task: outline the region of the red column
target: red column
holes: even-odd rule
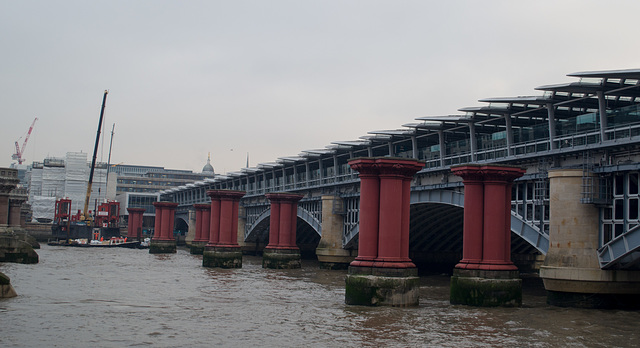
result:
[[[278,248],[280,244],[279,238],[280,224],[280,202],[271,194],[266,194],[266,196],[270,201],[270,221],[269,238],[269,242],[266,248]]]
[[[483,166],[482,170],[484,177],[484,189],[485,193],[484,202],[485,206],[484,213],[484,237],[483,260],[480,269],[495,270],[517,270],[517,268],[510,259],[510,245],[511,241],[510,237],[511,187],[510,183],[516,178],[524,175],[524,170],[519,168],[496,166]]]
[[[513,180],[523,175],[525,170],[521,168],[504,166],[479,166],[468,165],[452,168],[453,173],[463,178],[465,187],[464,218],[463,247],[463,258],[456,268],[490,270],[513,270],[517,269],[510,259],[510,252],[511,192],[511,187]]]
[[[265,195],[269,200],[271,204],[270,229],[270,241],[267,248],[272,249],[297,249],[296,240],[297,214],[297,202],[304,197],[301,195],[286,193],[269,193]]]
[[[199,208],[199,204],[194,204],[195,214],[195,236],[193,242],[195,242],[202,237],[202,209]]]
[[[218,245],[223,246],[232,245],[231,235],[232,231],[233,217],[233,202],[230,198],[226,197],[221,197],[220,214],[220,236]]]
[[[193,242],[208,242],[210,233],[210,216],[211,204],[193,204],[196,212],[196,233]]]
[[[207,246],[212,246],[217,245],[219,241],[220,227],[220,202],[221,204],[219,193],[218,195],[219,190],[211,190],[207,191],[207,195],[211,198],[211,203],[209,233],[208,243]]]
[[[411,160],[384,158],[377,158],[376,162],[379,171],[380,189],[379,220],[379,232],[378,255],[374,267],[397,268],[414,268],[415,266],[408,257],[409,249],[410,190],[410,181],[414,174],[423,167],[422,163]]]
[[[390,162],[380,168],[381,172],[379,176],[380,180],[379,230],[378,243],[378,253],[376,261],[385,262],[400,262],[402,253],[401,248],[401,241],[403,210],[403,197],[402,193],[403,185],[403,180],[402,176]]]
[[[360,180],[360,196],[359,219],[359,238],[358,255],[355,260],[351,264],[355,266],[373,266],[373,261],[378,255],[379,206],[380,202],[380,187],[377,168],[374,158],[362,158],[349,161],[351,168],[358,171]]]
[[[208,246],[223,246],[221,247],[237,246],[238,211],[240,199],[245,195],[245,191],[219,190],[211,190],[206,193],[211,197],[210,230],[210,236]]]
[[[174,240],[173,233],[173,228],[175,212],[178,203],[168,202],[154,202],[153,204],[156,210],[155,225],[155,231],[154,235],[153,240],[172,241]]]
[[[153,205],[155,209],[154,230],[154,234],[152,238],[152,240],[158,240],[162,239],[162,231],[161,227],[162,223],[163,206],[158,204],[160,202],[154,202]]]
[[[403,208],[401,231],[402,231],[401,238],[401,255],[402,261],[407,262],[411,262],[409,255],[409,248],[410,226],[410,193],[411,177],[405,177],[403,180],[403,186],[402,191],[403,199],[402,204]]]
[[[143,214],[145,210],[144,208],[126,208],[129,214],[128,221],[128,238],[132,240],[134,239],[139,241],[142,236],[142,220]]]
[[[279,248],[289,248],[292,233],[291,205],[291,201],[282,201],[281,206],[279,220],[280,218],[280,227]]]
[[[156,209],[155,228],[154,240],[169,241],[174,241],[173,233],[173,229],[175,214],[175,210],[178,204],[179,203],[167,202],[154,202],[153,204]]]
[[[291,228],[292,230],[290,234],[289,246],[297,249],[297,245],[296,241],[297,237],[297,214],[298,210],[297,201],[299,200],[297,200],[291,204]],[[301,200],[302,196],[300,196]]]
[[[479,166],[468,166],[452,168],[453,174],[463,177],[464,191],[463,245],[463,258],[455,268],[477,269],[483,257],[483,236],[484,214],[484,190],[483,177]]]
[[[410,268],[415,267],[409,257],[410,188],[410,182],[413,175],[421,169],[424,164],[414,160],[382,157],[380,158],[364,158],[352,160],[348,163],[353,169],[358,171],[361,181],[360,196],[359,241],[359,255],[350,266],[397,268]]]
[[[232,228],[231,241],[233,245],[238,245],[237,236],[238,238],[238,233],[239,205],[239,201],[242,196],[246,193],[243,192],[241,196],[236,199],[233,200],[233,208]]]

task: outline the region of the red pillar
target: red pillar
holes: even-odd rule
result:
[[[463,258],[456,268],[465,269],[496,270],[504,270],[508,271],[517,269],[510,259],[511,186],[512,181],[523,175],[525,170],[521,168],[504,166],[492,166],[467,165],[451,168],[454,174],[462,177],[465,188],[463,246]]]
[[[209,233],[208,243],[207,246],[212,246],[217,245],[219,241],[220,229],[220,204],[221,202],[219,194],[218,195],[219,190],[211,190],[207,191],[207,195],[211,198],[211,203]]]
[[[280,244],[279,240],[280,222],[280,202],[274,197],[270,194],[266,194],[266,196],[270,202],[270,217],[269,238],[269,242],[266,248],[277,248]]]
[[[155,229],[154,240],[165,241],[174,241],[173,233],[173,229],[175,214],[175,210],[179,203],[167,202],[154,202],[153,204],[156,210],[156,215],[155,222],[156,224]]]
[[[162,205],[157,205],[158,202],[154,202],[153,205],[155,209],[154,228],[154,233],[152,239],[153,240],[157,240],[161,239],[161,232],[162,234],[161,225],[163,209]]]
[[[211,199],[210,226],[210,235],[209,242],[206,247],[218,246],[223,247],[229,247],[238,246],[237,241],[238,216],[239,202],[241,198],[245,195],[245,191],[217,190],[210,190],[206,192]]]
[[[358,255],[351,265],[364,267],[373,266],[373,261],[378,255],[379,206],[380,202],[380,187],[377,168],[374,158],[362,158],[350,161],[349,164],[353,170],[358,171],[360,180],[360,197]]]
[[[401,248],[402,242],[403,198],[403,180],[402,173],[399,173],[392,163],[385,163],[385,165],[380,167],[380,195],[379,218],[378,255],[375,261],[382,262],[402,262],[402,252]]]
[[[359,246],[359,255],[350,266],[369,267],[400,268],[415,268],[409,257],[410,182],[411,177],[423,167],[423,163],[413,160],[381,157],[383,158],[363,158],[350,161],[349,165],[360,173],[361,182],[360,197]]]
[[[463,178],[464,190],[464,206],[463,231],[463,254],[462,259],[456,268],[474,269],[478,269],[483,257],[483,236],[484,214],[484,190],[483,177],[479,166],[469,165],[453,168],[452,173]]]
[[[297,212],[297,202],[304,197],[302,195],[286,193],[269,193],[265,195],[269,200],[271,204],[270,229],[270,241],[267,249],[298,249],[296,242]]]
[[[196,215],[196,233],[193,242],[208,242],[210,233],[210,218],[211,204],[194,204]]]
[[[128,239],[132,240],[136,240],[140,241],[142,236],[142,224],[143,214],[145,210],[144,208],[126,208],[129,214],[128,221]]]
[[[523,175],[525,170],[519,168],[495,166],[483,166],[482,170],[484,177],[484,189],[485,193],[484,202],[484,217],[483,260],[480,269],[491,270],[517,270],[517,268],[510,259],[511,230],[510,226],[511,206],[511,183],[514,179]]]
[[[232,245],[231,235],[232,231],[233,217],[233,201],[226,197],[221,197],[220,210],[220,236],[218,245],[223,246]]]

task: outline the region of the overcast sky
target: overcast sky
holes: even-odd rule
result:
[[[302,1],[257,0],[253,1],[58,1],[0,0],[0,166],[10,166],[18,137],[21,144],[34,117],[39,117],[24,154],[27,163],[81,151],[92,154],[104,89],[109,89],[105,114],[105,141],[99,160],[107,161],[110,130],[116,123],[111,162],[201,171],[209,152],[217,174],[243,169],[249,152],[250,166],[326,146],[334,141],[355,140],[373,130],[397,129],[421,116],[456,114],[459,108],[479,105],[478,98],[541,94],[533,89],[541,85],[573,81],[566,74],[580,71],[640,68],[639,19],[640,1]]]

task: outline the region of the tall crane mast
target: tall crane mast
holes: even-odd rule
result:
[[[34,127],[35,123],[38,119],[37,116],[33,121],[28,131],[22,146],[22,148],[20,148],[18,141],[20,140],[19,138],[16,142],[15,140],[16,153],[12,155],[12,159],[18,161],[18,164],[23,164],[24,160],[22,156],[26,147],[27,142]]]
[[[104,92],[101,109],[97,132],[94,149],[87,188],[82,216],[82,220],[90,220],[88,212],[88,208],[90,197],[92,185],[95,166],[99,141],[103,119],[106,102],[108,91],[109,90],[105,90]]]

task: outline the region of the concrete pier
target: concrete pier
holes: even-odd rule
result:
[[[598,209],[595,205],[581,203],[583,173],[582,169],[549,170],[550,188],[550,246],[543,265],[539,271],[548,295],[547,302],[551,305],[590,308],[640,308],[640,271],[610,270],[600,270],[597,252],[599,244],[599,219]]]
[[[322,197],[322,234],[321,239],[316,250],[316,254],[322,268],[331,269],[347,269],[349,265],[355,258],[355,253],[351,250],[345,250],[342,246],[342,238],[344,226],[344,218],[338,212],[342,211],[343,200],[339,196],[326,195]]]

